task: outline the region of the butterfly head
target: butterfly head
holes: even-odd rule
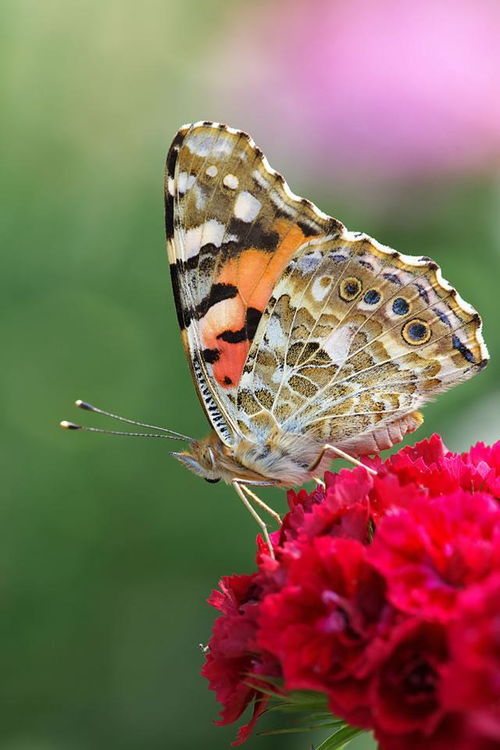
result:
[[[217,482],[222,478],[221,473],[221,468],[217,459],[218,453],[218,447],[216,443],[220,441],[213,433],[206,438],[199,441],[193,441],[190,446],[191,451],[174,452],[170,454],[194,473],[211,483]]]

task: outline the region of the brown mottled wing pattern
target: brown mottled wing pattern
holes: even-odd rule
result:
[[[210,421],[224,442],[231,446],[240,431],[237,412],[238,386],[251,343],[276,283],[298,248],[316,238],[339,237],[343,230],[342,224],[321,212],[308,201],[292,194],[282,177],[271,168],[262,153],[247,134],[216,123],[203,122],[181,128],[173,142],[167,158],[165,185],[167,243],[175,300],[184,343],[200,397]]]
[[[380,428],[412,413],[436,394],[473,375],[486,364],[488,354],[482,338],[480,317],[442,277],[439,267],[430,258],[405,256],[362,234],[344,231],[339,238],[311,240],[291,259],[274,289],[246,361],[238,395],[239,429],[248,437],[253,435],[262,441],[275,430],[307,436],[319,443],[332,443],[354,454],[368,453]]]

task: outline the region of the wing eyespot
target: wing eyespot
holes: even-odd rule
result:
[[[402,297],[397,297],[392,304],[392,311],[396,314],[402,316],[406,315],[409,312],[410,306],[407,300]]]
[[[372,305],[376,305],[380,301],[381,297],[380,293],[375,289],[370,289],[364,294],[363,301],[367,304]]]
[[[339,289],[339,295],[341,299],[347,302],[351,302],[358,297],[362,290],[362,282],[358,278],[354,277],[347,277],[340,282]]]
[[[425,321],[419,318],[414,318],[407,322],[402,329],[402,335],[405,342],[413,346],[427,343],[431,337],[431,329],[429,324]]]

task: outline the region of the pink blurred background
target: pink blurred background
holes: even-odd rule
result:
[[[487,170],[500,164],[500,3],[496,0],[422,0],[415,2],[396,0],[280,0],[272,3],[253,3],[235,6],[217,43],[216,66],[207,70],[213,88],[221,94],[234,121],[252,129],[269,129],[271,141],[280,140],[283,146],[300,143],[301,158],[326,175],[341,172],[375,173],[379,178],[399,178]]]

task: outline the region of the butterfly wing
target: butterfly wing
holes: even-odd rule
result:
[[[248,355],[238,394],[240,429],[246,435],[258,435],[264,441],[276,422],[282,433],[303,435],[320,443],[331,443],[356,455],[371,453],[400,440],[405,433],[419,425],[418,417],[410,427],[409,415],[438,393],[472,376],[486,364],[488,355],[482,336],[480,317],[442,277],[439,267],[430,258],[405,256],[364,235],[344,231],[341,237],[330,240],[316,239],[302,247],[290,261],[275,287]],[[398,423],[405,428],[391,431],[391,426]]]
[[[237,409],[238,386],[250,346],[273,289],[297,248],[313,239],[339,236],[344,229],[341,223],[319,211],[311,202],[293,195],[281,176],[272,169],[260,150],[247,134],[217,123],[203,122],[181,128],[173,141],[167,159],[165,186],[166,228],[168,252],[176,307],[183,340],[201,401],[214,428],[227,445],[233,444],[239,432]]]

